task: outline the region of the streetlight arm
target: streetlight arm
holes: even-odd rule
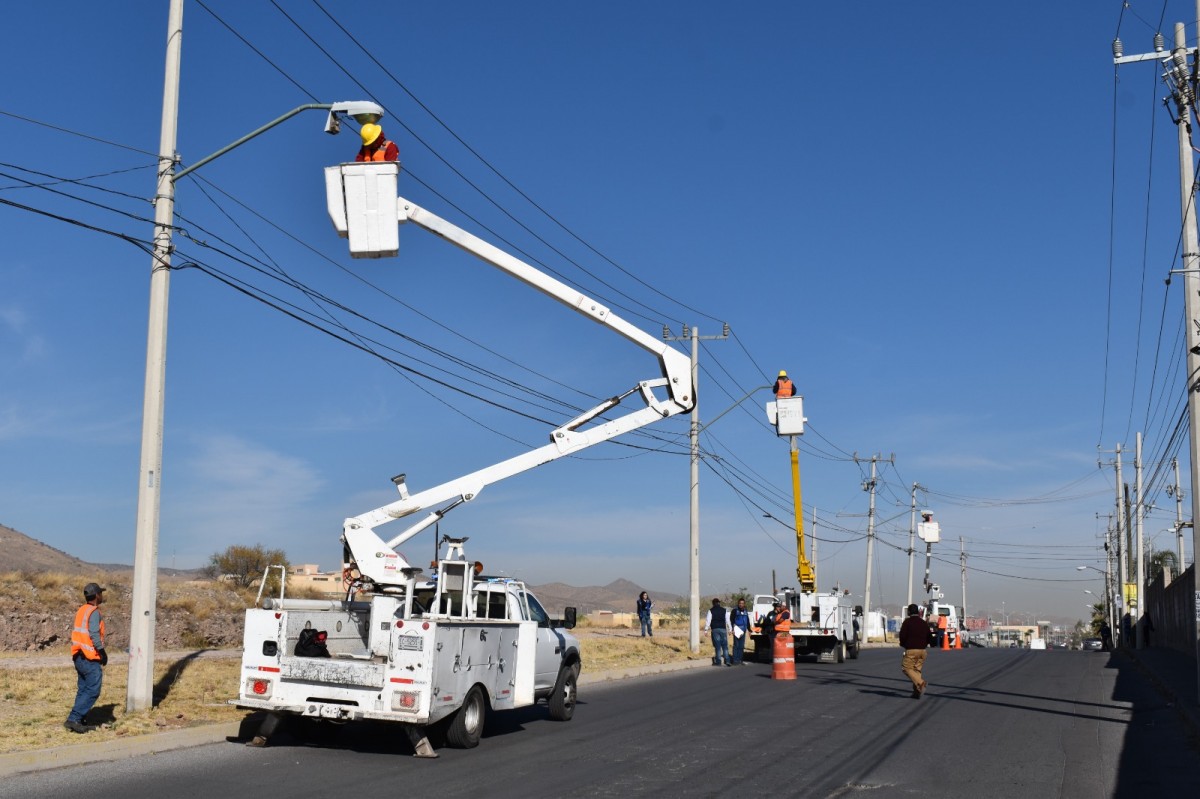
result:
[[[701,432],[725,415],[740,406],[743,402],[754,394],[760,391],[771,388],[771,385],[764,385],[755,388],[748,392],[728,408],[720,413],[700,428],[697,432]]]
[[[333,108],[333,104],[303,104],[227,145],[174,175],[173,180],[177,180],[263,133],[264,132],[303,111],[316,109],[329,110]]]

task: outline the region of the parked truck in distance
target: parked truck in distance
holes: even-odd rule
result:
[[[791,615],[790,630],[797,658],[806,656],[815,657],[820,663],[843,663],[847,658],[856,660],[860,651],[860,642],[857,633],[862,623],[862,608],[851,604],[851,598],[846,592],[836,589],[826,593],[800,591],[784,588],[776,598],[784,603]],[[760,626],[752,635],[757,661],[771,661],[773,650],[773,643]],[[755,608],[757,612],[760,597],[755,597]]]

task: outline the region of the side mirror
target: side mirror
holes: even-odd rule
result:
[[[568,629],[574,629],[577,623],[577,609],[574,607],[567,607],[564,610],[563,628]]]
[[[854,608],[854,614],[858,616],[863,616],[863,607],[857,604]]]

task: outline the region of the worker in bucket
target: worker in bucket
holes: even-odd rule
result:
[[[368,123],[361,127],[360,132],[363,145],[360,149],[355,159],[356,162],[388,162],[397,161],[399,156],[397,145],[386,138],[382,129],[378,124]]]
[[[786,371],[781,370],[773,387],[773,391],[777,399],[789,398],[795,396],[795,389],[794,385],[787,375]]]

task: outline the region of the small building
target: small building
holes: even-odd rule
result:
[[[345,590],[342,583],[342,576],[340,572],[321,572],[317,564],[301,564],[292,568],[288,576],[288,593],[297,593],[306,591],[324,598],[342,598]]]

